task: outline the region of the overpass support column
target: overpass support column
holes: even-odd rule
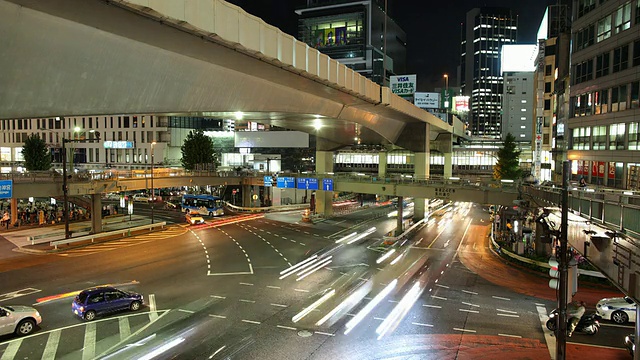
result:
[[[388,152],[384,151],[379,153],[379,160],[378,177],[383,179],[386,177],[387,157],[387,153]]]
[[[424,180],[430,177],[430,124],[425,124],[424,130],[425,132],[423,141],[419,146],[419,151],[416,151],[414,157],[415,164],[414,165],[414,178],[417,180]],[[414,220],[419,221],[425,217],[427,208],[426,203],[428,199],[422,198],[414,198]]]
[[[102,232],[102,213],[101,194],[91,194],[91,233],[98,233]]]
[[[449,179],[452,175],[452,163],[453,141],[453,134],[439,134],[438,139],[435,145],[439,151],[443,154],[444,158],[444,171],[443,175],[445,179]]]
[[[323,174],[333,172],[333,150],[331,150],[331,144],[318,138],[315,160],[316,173]],[[323,191],[322,188],[323,181],[321,175],[318,179],[319,190],[316,191],[315,196],[315,213],[323,216],[324,217],[329,217],[333,215],[333,191]]]
[[[14,197],[12,197],[10,203],[10,217],[11,215],[10,221],[11,225],[16,224],[18,221],[18,208],[17,203],[18,205],[18,199]]]

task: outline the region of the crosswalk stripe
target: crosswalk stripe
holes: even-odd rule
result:
[[[123,341],[130,336],[130,328],[129,321],[128,317],[120,317],[119,320],[119,328],[120,340]]]
[[[93,359],[95,357],[96,335],[96,323],[88,323],[85,329],[84,344],[82,355],[82,359],[85,360]]]
[[[22,339],[18,339],[18,341],[12,342],[8,345],[1,357],[0,360],[13,360],[16,354],[22,343]]]
[[[61,334],[61,330],[56,330],[49,333],[49,334],[42,357],[43,360],[53,359],[55,358],[55,354],[57,350]]]

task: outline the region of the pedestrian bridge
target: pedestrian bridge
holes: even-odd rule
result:
[[[381,178],[377,177],[337,173],[339,174],[304,174],[304,177],[327,178],[333,179],[334,192],[348,192],[383,195],[470,202],[511,206],[520,195],[514,183],[470,183],[459,180],[425,180],[403,177],[391,177]],[[68,182],[69,196],[100,194],[112,192],[146,190],[151,188],[151,172],[146,173],[122,171],[111,171],[111,172],[80,176],[75,175]],[[231,186],[263,186],[264,177],[255,175],[238,176],[234,173],[189,172],[182,170],[173,170],[159,169],[154,172],[154,188],[166,188],[188,186],[224,185]],[[62,177],[53,171],[40,174],[4,174],[3,178],[13,180],[13,198],[44,197],[62,196]]]
[[[20,0],[0,0],[0,33],[5,41],[0,51],[0,119],[111,114],[175,114],[227,118],[237,117],[310,133],[339,145],[353,144],[354,136],[369,144],[394,144],[413,151],[424,152],[429,150],[428,141],[443,133],[465,136],[463,124],[456,117],[451,125],[393,94],[388,87],[382,87],[328,56],[233,5],[221,0],[176,0],[166,1],[144,0],[52,0],[42,1]]]

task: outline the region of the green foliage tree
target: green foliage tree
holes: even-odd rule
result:
[[[21,150],[25,163],[25,168],[29,171],[45,171],[50,169],[51,167],[52,160],[50,152],[45,141],[35,134],[31,134],[26,140]]]
[[[215,151],[213,140],[204,134],[202,130],[197,130],[193,131],[190,131],[181,147],[182,156],[181,161],[183,167],[188,170],[193,170],[199,167],[203,168],[211,165],[212,164],[219,165],[219,155]]]
[[[521,152],[518,150],[515,141],[515,137],[510,133],[508,133],[505,138],[502,148],[499,149],[497,155],[498,160],[494,168],[494,173],[493,175],[496,180],[507,179],[515,180],[520,178],[522,171],[519,165],[519,157]]]

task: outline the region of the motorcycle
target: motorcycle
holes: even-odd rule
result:
[[[599,324],[600,317],[594,313],[583,315],[580,320],[574,331],[582,333],[589,335],[594,335],[598,333],[600,326],[600,322]],[[557,323],[556,318],[559,316],[558,309],[554,309],[549,315],[549,319],[546,323],[546,326],[550,331],[555,332],[557,327]]]

